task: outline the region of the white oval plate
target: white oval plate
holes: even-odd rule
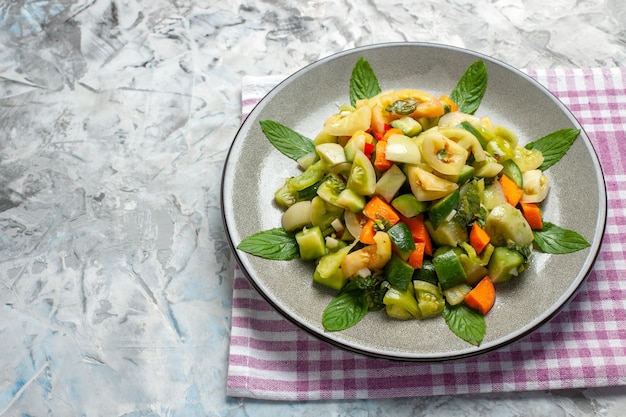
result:
[[[438,361],[472,356],[504,346],[528,334],[553,317],[574,295],[589,273],[599,250],[606,221],[606,191],[600,164],[589,139],[571,112],[545,88],[524,73],[485,55],[454,47],[420,43],[393,43],[358,48],[333,55],[301,69],[274,88],[254,109],[242,125],[230,149],[223,172],[222,205],[225,226],[238,263],[256,289],[274,308],[303,329],[319,338],[342,348],[371,356],[410,361]],[[581,133],[564,158],[546,172],[552,184],[549,196],[543,205],[544,220],[577,231],[591,243],[590,248],[568,255],[533,254],[530,268],[510,283],[498,284],[496,304],[486,317],[487,331],[482,344],[476,347],[466,343],[451,332],[442,318],[406,321],[390,320],[384,312],[371,312],[356,326],[341,332],[325,332],[321,322],[322,312],[334,295],[334,291],[312,284],[314,265],[300,261],[270,261],[253,256],[235,249],[243,238],[260,231],[280,226],[282,211],[274,204],[274,193],[288,177],[299,173],[297,164],[277,151],[262,133],[259,120],[272,119],[312,139],[320,131],[323,121],[341,105],[349,102],[349,81],[353,67],[360,57],[365,57],[374,69],[382,89],[417,88],[437,95],[450,93],[468,66],[480,58],[486,63],[489,77],[487,91],[476,115],[490,117],[495,124],[502,124],[517,133],[522,144],[535,140],[558,129],[569,128],[581,129]]]

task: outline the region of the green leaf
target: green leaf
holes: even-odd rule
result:
[[[556,254],[563,254],[572,253],[581,250],[590,246],[590,243],[581,235],[574,231],[562,228],[549,222],[544,222],[542,229],[533,232],[535,243],[543,253]]]
[[[296,161],[300,158],[310,153],[315,151],[315,146],[312,140],[277,122],[270,120],[262,120],[260,122],[262,130],[268,139],[275,147],[275,148],[288,157]]]
[[[580,133],[579,129],[568,128],[555,131],[533,142],[529,143],[525,146],[528,149],[535,149],[541,151],[544,157],[544,160],[539,169],[544,171],[559,161],[567,152]]]
[[[446,305],[442,314],[448,326],[453,333],[465,341],[473,345],[479,346],[485,336],[486,330],[486,324],[484,316],[478,312],[463,304],[453,307],[446,303]]]
[[[299,248],[294,234],[287,232],[281,228],[275,228],[258,232],[243,239],[236,248],[252,255],[272,260],[291,260],[299,257]]]
[[[377,78],[373,70],[368,61],[361,57],[357,62],[352,72],[350,80],[350,103],[354,106],[358,100],[370,98],[380,93],[381,89]]]
[[[322,315],[322,323],[325,329],[329,331],[338,331],[347,329],[355,325],[364,318],[368,311],[368,302],[364,291],[344,291],[331,300]]]
[[[450,95],[451,100],[459,106],[459,111],[473,115],[478,108],[486,91],[488,77],[486,64],[481,60],[479,60],[470,65],[462,76]]]

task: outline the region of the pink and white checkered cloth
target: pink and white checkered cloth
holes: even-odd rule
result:
[[[626,160],[626,74],[626,67],[581,69],[528,70],[528,74],[547,87],[569,107],[591,138],[604,170],[608,194],[608,218],[604,242],[593,270],[575,298],[552,320],[527,337],[502,349],[474,358],[442,363],[400,363],[360,356],[337,348],[318,340],[292,324],[271,308],[249,283],[240,270],[235,268],[227,394],[231,396],[278,400],[309,400],[407,397],[449,394],[521,391],[609,386],[626,384]],[[242,93],[242,112],[245,117],[271,87],[282,79],[274,78],[245,78]]]

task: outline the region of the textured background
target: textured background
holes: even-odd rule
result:
[[[222,225],[219,204],[220,175],[225,155],[240,122],[242,75],[288,74],[322,57],[351,47],[389,41],[429,41],[468,47],[522,68],[626,66],[626,9],[620,0],[511,1],[475,2],[459,0],[386,2],[313,1],[87,0],[9,0],[0,3],[0,339],[0,415],[261,415],[312,415],[340,413],[347,415],[425,414],[494,415],[615,415],[625,406],[623,390],[513,394],[492,396],[282,405],[224,397],[232,286],[232,261]]]

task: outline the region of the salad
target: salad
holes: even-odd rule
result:
[[[266,137],[281,153],[297,162],[301,173],[286,180],[273,197],[283,212],[281,225],[244,238],[236,248],[253,255],[276,260],[300,259],[314,264],[313,282],[337,291],[322,314],[322,324],[327,331],[340,331],[358,324],[368,312],[382,310],[390,319],[405,320],[443,319],[454,334],[478,347],[487,331],[484,316],[495,306],[497,284],[517,278],[530,265],[533,250],[554,254],[572,253],[590,246],[583,236],[544,220],[541,204],[549,195],[550,181],[544,173],[564,156],[580,132],[574,129],[562,129],[522,146],[515,133],[505,126],[494,125],[487,115],[476,115],[487,88],[487,67],[481,59],[468,67],[451,93],[434,95],[419,89],[382,90],[371,65],[362,57],[354,66],[349,85],[349,101],[320,124],[320,132],[312,140],[272,119],[259,122]]]

